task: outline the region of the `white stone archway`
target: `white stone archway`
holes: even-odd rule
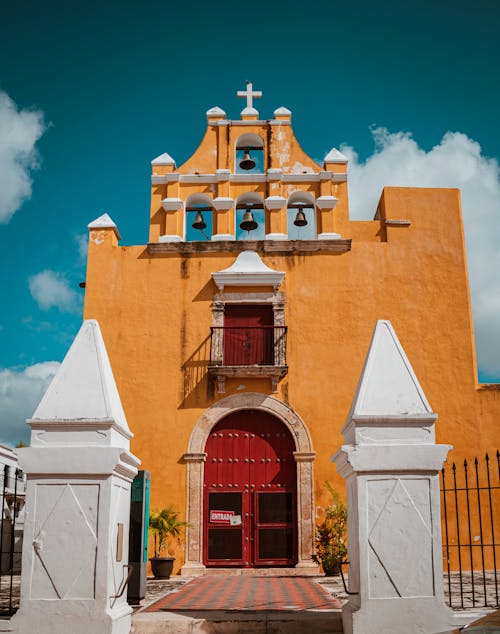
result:
[[[187,509],[186,516],[190,527],[186,529],[186,560],[181,572],[185,576],[201,575],[205,572],[202,556],[203,552],[203,497],[204,465],[206,458],[205,445],[211,430],[218,422],[228,415],[242,409],[253,409],[263,411],[276,417],[288,428],[294,440],[296,449],[294,453],[297,469],[298,560],[296,567],[303,574],[317,574],[317,567],[312,560],[314,527],[313,500],[313,462],[315,457],[310,436],[305,423],[288,405],[269,395],[251,392],[232,395],[218,401],[208,408],[197,421],[191,434],[187,451],[184,457],[187,467]]]

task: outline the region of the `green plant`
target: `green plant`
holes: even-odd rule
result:
[[[176,539],[180,544],[180,538],[182,534],[182,529],[190,525],[188,523],[179,519],[179,513],[175,506],[171,505],[158,511],[151,511],[149,519],[149,527],[151,532],[154,536],[154,557],[162,557],[161,553],[167,550],[171,539]]]
[[[332,486],[330,482],[326,481],[324,485],[331,497],[331,502],[325,507],[325,517],[323,521],[316,525],[315,540],[315,552],[312,556],[314,563],[321,564],[326,575],[338,574],[341,562],[345,559],[347,552],[346,537],[347,515],[347,509],[345,504],[341,499],[339,494]]]

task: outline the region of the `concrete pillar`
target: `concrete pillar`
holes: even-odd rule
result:
[[[353,593],[343,608],[344,634],[432,634],[447,631],[472,619],[457,619],[444,602],[441,542],[439,473],[451,446],[435,444],[434,425],[438,417],[432,410],[389,321],[378,321],[350,412],[342,431],[346,444],[331,458],[346,481],[348,517],[349,590]]]
[[[85,321],[29,424],[32,428],[31,447],[19,450],[20,464],[27,476],[26,510],[22,570],[20,609],[11,622],[14,631],[43,634],[129,634],[131,625],[131,610],[126,601],[126,584],[128,572],[128,548],[130,487],[140,462],[129,450],[130,433],[97,321]]]

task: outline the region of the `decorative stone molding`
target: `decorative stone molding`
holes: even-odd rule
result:
[[[342,239],[338,234],[330,233],[325,233],[312,240],[262,240],[258,241],[242,240],[236,240],[231,236],[231,241],[202,241],[182,242],[178,244],[170,244],[148,243],[147,248],[149,256],[162,256],[170,254],[182,253],[186,254],[204,252],[238,253],[244,250],[253,250],[262,253],[272,253],[286,255],[297,253],[329,252],[344,253],[351,250],[351,239]]]
[[[211,406],[197,420],[190,437],[187,452],[184,456],[187,466],[187,520],[190,525],[186,530],[186,562],[181,571],[182,576],[191,576],[204,573],[205,568],[202,561],[203,545],[203,490],[205,445],[212,428],[227,415],[242,409],[254,409],[266,412],[278,418],[289,430],[295,442],[296,450],[294,454],[297,466],[298,567],[305,574],[317,574],[317,566],[312,562],[314,522],[313,485],[313,462],[315,455],[312,449],[312,441],[306,425],[294,410],[282,401],[268,395],[250,392],[225,397]]]
[[[177,243],[182,242],[182,238],[180,236],[176,235],[169,235],[165,234],[158,237],[158,243],[164,244],[167,243]]]
[[[217,182],[218,181],[228,181],[230,177],[231,173],[231,170],[227,169],[217,169],[215,174]]]
[[[271,233],[265,235],[265,239],[268,240],[288,240],[288,235],[283,233]]]
[[[177,198],[166,198],[161,201],[162,202],[162,206],[165,211],[176,211],[183,208],[183,202],[181,199]]]
[[[273,210],[277,210],[281,209],[285,206],[287,201],[284,197],[278,196],[268,196],[264,202],[267,209]]]
[[[323,232],[318,235],[318,240],[339,240],[341,239],[341,235],[337,233],[331,232]]]
[[[284,277],[285,273],[281,271],[276,271],[264,264],[257,252],[249,250],[245,250],[240,253],[233,264],[229,267],[220,271],[212,273],[212,277],[220,290],[224,290],[224,286],[271,286],[276,289],[279,287]]]
[[[337,205],[338,201],[337,197],[331,196],[321,196],[316,199],[316,206],[320,209],[333,209]]]
[[[217,210],[227,210],[231,209],[234,205],[234,199],[229,197],[217,197],[212,201],[213,207]]]
[[[222,241],[235,240],[235,236],[231,234],[213,234],[211,238],[212,241],[217,241],[221,242]]]

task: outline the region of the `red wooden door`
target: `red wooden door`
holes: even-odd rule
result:
[[[224,352],[224,365],[274,365],[274,315],[272,307],[268,305],[230,305],[225,307],[223,348]]]
[[[204,561],[206,566],[282,566],[296,564],[296,470],[293,452],[295,448],[293,439],[284,425],[273,416],[256,410],[243,410],[230,415],[214,427],[206,444],[207,459],[205,464],[204,495]]]

